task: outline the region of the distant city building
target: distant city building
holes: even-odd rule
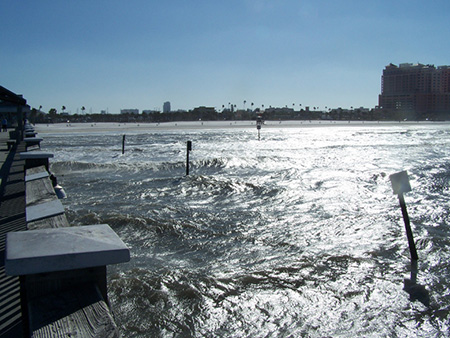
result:
[[[432,118],[446,118],[450,117],[450,66],[439,66],[418,64],[404,63],[398,66],[393,64],[388,65],[383,71],[381,87],[381,95],[379,95],[379,107],[391,115],[397,117],[413,119]]]
[[[163,112],[166,113],[170,112],[171,110],[171,106],[169,101],[165,102],[164,101],[163,108]]]
[[[139,113],[139,109],[121,109],[120,112],[122,114],[127,114],[138,115]]]

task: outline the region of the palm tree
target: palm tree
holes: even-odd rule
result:
[[[83,115],[86,108],[83,106],[81,107],[82,113]]]
[[[245,109],[246,100],[243,101],[244,107],[244,111]]]
[[[62,113],[64,113],[66,108],[63,104],[62,109]]]

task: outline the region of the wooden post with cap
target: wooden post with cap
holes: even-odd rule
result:
[[[187,146],[186,163],[186,175],[189,175],[189,153],[192,149],[192,141],[187,141]]]
[[[411,259],[418,261],[418,256],[415,245],[408,215],[404,198],[403,193],[411,191],[411,187],[409,181],[408,175],[406,171],[403,171],[398,173],[390,175],[389,178],[390,178],[393,190],[393,193],[398,195],[399,202],[402,212],[403,217],[410,251]]]
[[[263,121],[262,122],[262,117],[263,116],[259,115],[258,114],[256,124],[258,135],[258,140],[260,140],[260,132]]]

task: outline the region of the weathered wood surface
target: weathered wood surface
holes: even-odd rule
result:
[[[38,179],[44,178],[48,178],[49,177],[49,173],[45,170],[44,171],[35,173],[33,174],[28,174],[25,177],[25,181],[28,182]]]
[[[70,225],[67,219],[65,214],[61,214],[51,217],[31,222],[28,222],[27,225],[28,230],[33,230],[49,228],[69,227]]]
[[[42,219],[44,219],[62,214],[64,214],[65,210],[60,200],[56,199],[50,201],[39,204],[36,204],[31,206],[27,206],[26,211],[26,221],[29,222],[36,221]]]
[[[90,284],[77,289],[72,289],[59,293],[54,293],[47,296],[34,299],[29,302],[30,316],[30,327],[34,337],[38,338],[59,337],[74,337],[85,338],[89,337],[112,338],[120,337],[117,327],[110,312],[107,304],[103,300],[97,286]]]
[[[48,173],[44,165],[36,167],[33,168],[30,168],[26,170],[26,175],[31,175],[42,172],[46,172]]]
[[[43,178],[27,182],[26,185],[26,203],[27,207],[34,205],[39,204],[57,199],[57,197],[49,177]]]
[[[88,269],[39,274],[21,277],[25,292],[23,296],[26,300],[24,305],[28,312],[30,336],[39,338],[58,337],[77,337],[82,338],[89,337],[112,338],[121,337],[109,309],[107,301],[106,272],[106,266]],[[33,208],[53,209],[48,205],[56,203],[60,204],[49,177],[43,173],[48,170],[48,165],[26,169],[26,175],[31,178],[26,182],[26,198],[27,212]],[[27,229],[32,230],[49,228],[70,227],[63,209],[60,214],[27,223]]]
[[[24,151],[25,145],[17,143],[12,151],[8,155],[5,159],[2,168],[3,188],[3,192],[0,203],[0,300],[0,337],[22,337],[22,319],[20,301],[19,277],[6,276],[4,265],[4,254],[6,247],[6,233],[14,231],[21,231],[26,230],[25,216],[24,212],[25,204],[25,189],[23,168],[24,162],[19,159],[19,151]],[[2,137],[6,137],[7,133],[3,133]]]
[[[40,166],[38,167],[30,168],[26,170],[26,177],[39,177],[40,174],[45,177],[27,180],[26,184],[26,201],[27,207],[36,205],[51,201],[58,200],[45,166]],[[49,228],[68,227],[70,226],[65,215],[66,214],[59,214],[54,216],[39,220],[33,221],[27,223],[27,228],[31,230]]]
[[[35,151],[40,150],[40,145],[38,144],[30,144],[29,146],[28,144],[26,148],[27,152],[31,151]]]

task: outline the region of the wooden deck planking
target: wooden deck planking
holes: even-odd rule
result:
[[[115,338],[120,336],[107,304],[103,300],[100,291],[92,283],[82,288],[67,290],[61,293],[53,294],[30,301],[30,313],[32,314],[30,323],[34,338],[42,338],[55,337],[55,332],[58,332],[58,337],[76,337],[83,338],[96,337]]]
[[[14,338],[22,336],[22,318],[20,302],[20,286],[18,277],[6,276],[4,266],[5,238],[7,232],[26,230],[25,213],[24,161],[20,159],[19,152],[24,151],[25,145],[19,143],[11,151],[3,164],[2,171],[4,179],[2,183],[3,193],[1,197],[0,210],[0,338]]]

